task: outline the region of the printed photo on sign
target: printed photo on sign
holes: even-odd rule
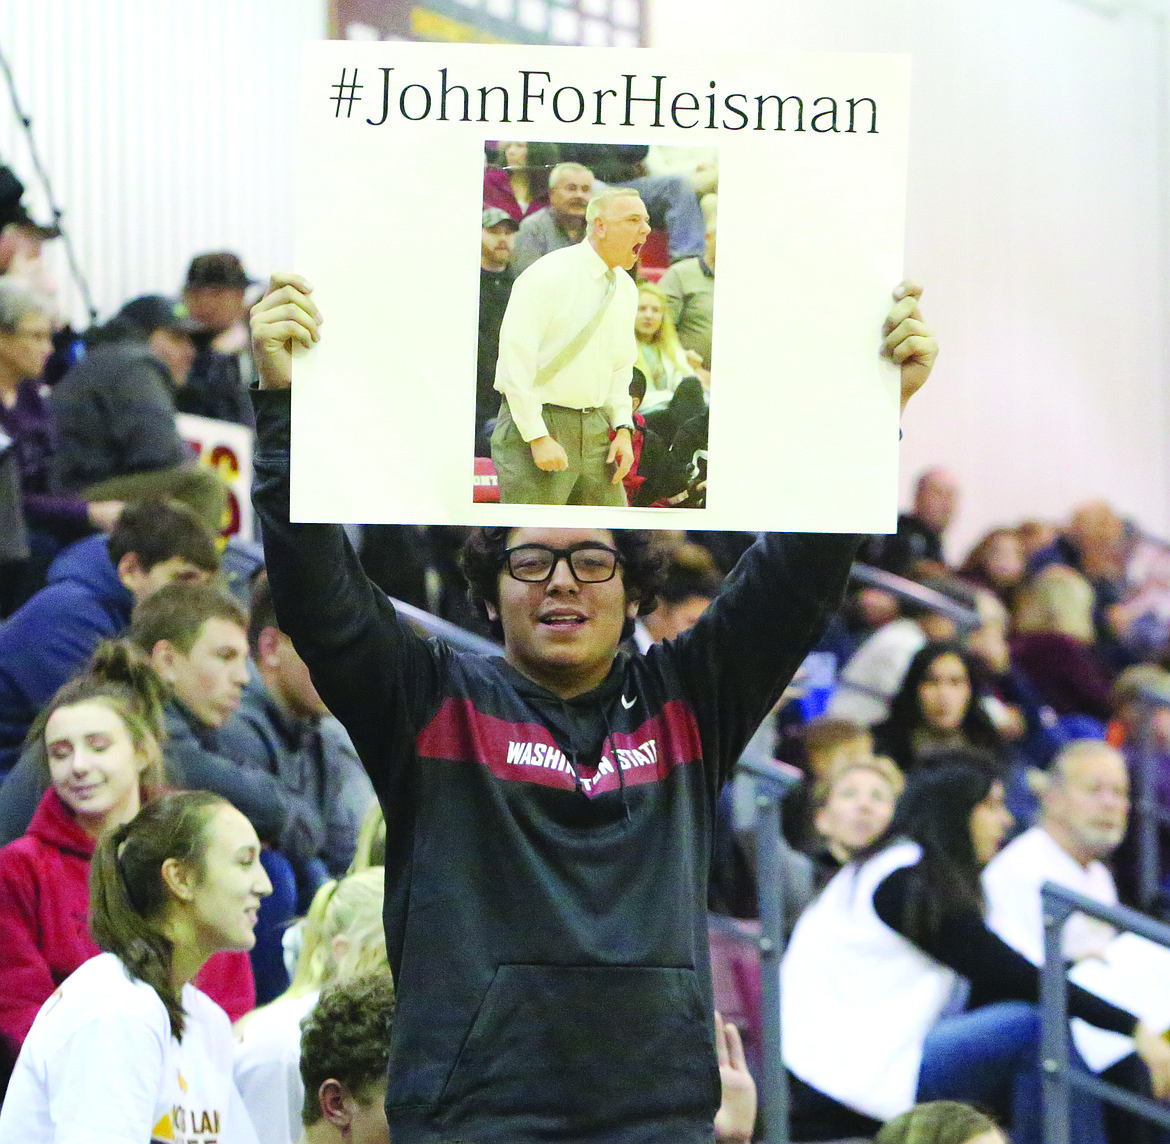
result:
[[[907,57],[857,54],[665,53],[642,49],[337,41],[306,44],[301,75],[295,268],[308,277],[324,319],[321,341],[295,361],[292,436],[293,519],[371,523],[679,528],[701,518],[705,529],[882,532],[895,526],[898,488],[898,371],[880,355],[881,329],[902,265],[909,89]],[[718,318],[714,318],[716,231],[718,235]],[[590,478],[579,484],[570,454]],[[591,247],[593,229],[610,260]],[[605,350],[620,333],[622,355]],[[480,267],[471,262],[479,229]]]
[[[481,218],[479,319],[475,416],[475,501],[481,503],[703,508],[705,503],[718,177],[717,151],[646,145],[500,140],[486,144]],[[628,438],[617,442],[622,425]]]

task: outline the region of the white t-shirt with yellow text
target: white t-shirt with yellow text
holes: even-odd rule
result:
[[[256,1144],[256,1135],[231,1077],[232,1039],[229,1021],[222,1009],[191,984],[181,990],[186,1023],[181,1043],[172,1036],[166,1009],[152,986],[131,978],[116,955],[104,953],[88,961],[71,974],[42,1007],[23,1046],[0,1113],[0,1144],[199,1144]]]

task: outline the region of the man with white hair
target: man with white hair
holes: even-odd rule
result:
[[[612,187],[587,205],[585,240],[542,257],[515,280],[501,327],[495,388],[503,395],[490,447],[503,503],[627,505],[622,479],[633,463],[632,437],[633,413],[629,384],[637,352],[634,329],[638,291],[627,270],[633,266],[650,231],[646,207],[636,191]]]
[[[1061,751],[1044,777],[1040,822],[1019,836],[994,858],[984,871],[983,882],[988,904],[988,923],[1003,939],[1036,964],[1043,962],[1043,932],[1040,887],[1049,880],[1110,906],[1119,901],[1112,875],[1104,862],[1120,844],[1126,832],[1129,804],[1128,773],[1123,755],[1108,744],[1095,740],[1076,740]],[[1071,916],[1062,935],[1065,957],[1074,961],[1099,954],[1115,933],[1112,928],[1082,915]]]
[[[1060,752],[1043,778],[1041,821],[1008,844],[988,865],[982,874],[990,928],[1036,965],[1044,961],[1041,886],[1049,880],[1108,906],[1118,901],[1114,880],[1105,862],[1125,837],[1129,806],[1128,774],[1124,756],[1103,741],[1085,739],[1072,742]],[[1066,962],[1105,957],[1107,945],[1118,935],[1111,925],[1075,912],[1065,924],[1061,942]],[[1111,1144],[1161,1144],[1164,1139],[1152,1125],[1112,1105],[1104,1106],[1106,1136]],[[1148,1071],[1131,1052],[1100,1072],[1102,1078],[1147,1097],[1152,1094]],[[1087,1043],[1074,1025],[1077,1047],[1088,1054]]]

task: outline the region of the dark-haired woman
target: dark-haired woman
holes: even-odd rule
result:
[[[980,671],[977,661],[959,644],[950,642],[930,642],[912,658],[897,694],[892,699],[888,718],[873,728],[875,751],[892,758],[905,773],[912,773],[922,756],[939,750],[974,748],[999,754],[1004,748],[1003,741],[982,704],[979,685]]]
[[[1023,541],[1015,528],[997,527],[986,533],[970,552],[958,573],[961,579],[991,590],[1007,608],[1011,609],[1017,590],[1024,580],[1027,564]]]
[[[28,738],[38,746],[51,785],[41,800],[25,835],[0,850],[0,1061],[13,1062],[41,1006],[70,974],[99,951],[87,929],[90,865],[98,840],[136,815],[143,803],[163,789],[161,682],[140,653],[122,641],[103,643],[88,672],[65,685],[43,709]],[[216,958],[201,977],[200,986],[229,1011],[254,1005],[254,989],[248,957],[239,953]]]
[[[782,1034],[786,1063],[794,1077],[795,1139],[824,1139],[820,1129],[840,1135],[877,1130],[877,1122],[901,1114],[917,1100],[955,1099],[992,1107],[1008,1119],[1015,1144],[1035,1144],[1039,1135],[1039,970],[986,929],[979,873],[997,849],[1011,820],[1003,802],[1003,786],[993,761],[973,751],[955,751],[940,755],[912,778],[886,834],[835,877],[799,920],[782,964]],[[1135,1017],[1069,984],[1069,1012],[1097,1026],[1132,1036],[1158,1095],[1170,1094],[1170,1047]],[[1101,1140],[1099,1110],[1090,1104],[1076,1120],[1078,1142]],[[944,1017],[960,976],[972,984],[967,1011]]]
[[[103,953],[85,963],[60,986],[36,1018],[22,1049],[0,1115],[0,1144],[39,1144],[86,1139],[139,1144],[146,1140],[214,1139],[223,1144],[255,1144],[256,1136],[231,1077],[231,1029],[225,1013],[190,983],[202,965],[214,952],[251,949],[260,900],[272,890],[260,861],[260,844],[249,821],[226,801],[205,791],[166,794],[146,804],[134,818],[104,836],[93,857],[90,928]]]

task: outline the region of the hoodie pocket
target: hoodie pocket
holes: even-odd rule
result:
[[[484,1117],[498,1116],[547,1125],[567,1120],[584,1133],[646,1120],[712,1118],[719,1104],[719,1078],[709,1027],[695,972],[689,969],[642,967],[569,967],[508,964],[498,968],[439,1100],[449,1112]]]

